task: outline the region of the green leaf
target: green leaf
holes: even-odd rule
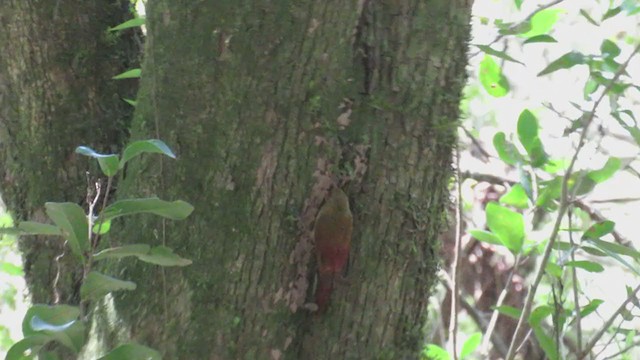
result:
[[[604,271],[604,267],[598,263],[590,261],[586,261],[582,260],[583,261],[570,261],[565,264],[566,266],[570,266],[583,269],[589,272],[600,272]]]
[[[532,326],[537,326],[547,317],[553,313],[553,308],[550,306],[546,305],[543,305],[536,307],[531,313],[529,317],[529,324]]]
[[[504,305],[497,307],[492,307],[500,313],[509,317],[518,320],[521,315],[521,310],[517,308],[511,306],[505,305]]]
[[[598,26],[600,26],[601,25],[597,23],[584,9],[581,9],[579,12],[587,21],[593,25]]]
[[[47,214],[53,221],[56,225],[62,229],[72,251],[80,260],[84,262],[84,253],[90,250],[90,245],[88,235],[88,225],[86,216],[83,210],[78,204],[69,202],[62,203],[46,202],[45,206]]]
[[[479,69],[479,79],[483,87],[491,96],[498,97],[504,96],[510,91],[510,86],[506,77],[502,73],[501,67],[489,56],[485,55],[484,59],[481,61]]]
[[[588,172],[587,175],[590,179],[597,183],[601,183],[607,180],[613,176],[621,167],[622,163],[620,159],[614,157],[610,157],[605,164],[601,169]]]
[[[27,311],[23,319],[22,326],[22,331],[24,336],[38,335],[37,330],[32,327],[31,318],[36,317],[47,323],[55,325],[60,325],[75,321],[80,317],[81,313],[78,307],[66,305],[52,305],[54,306],[37,304],[30,307]]]
[[[610,18],[615,16],[616,15],[622,11],[620,10],[622,10],[620,6],[617,7],[609,9],[608,10],[603,16],[602,21],[603,21]]]
[[[0,272],[13,276],[24,276],[24,272],[21,266],[16,265],[5,261],[1,261],[3,262],[0,262]]]
[[[428,360],[450,360],[450,357],[447,351],[439,346],[434,344],[428,344],[423,351],[422,358]]]
[[[62,235],[62,231],[57,226],[35,222],[29,221],[24,221],[19,223],[18,228],[26,234],[35,235],[55,235],[59,236]]]
[[[531,37],[527,39],[522,43],[524,44],[539,43],[556,43],[557,41],[556,39],[549,35],[544,34]]]
[[[31,354],[37,354],[40,349],[54,339],[50,336],[46,335],[35,335],[33,336],[28,336],[12,345],[8,351],[6,355],[5,360],[20,360],[33,359],[35,356],[28,356],[25,354],[29,349]]]
[[[133,359],[158,360],[162,360],[161,354],[155,350],[145,346],[137,344],[131,343],[127,343],[129,344],[124,344],[117,347],[104,356],[97,360],[110,360]]]
[[[518,137],[521,143],[529,155],[531,161],[531,165],[535,167],[541,167],[547,160],[547,156],[545,152],[541,141],[538,135],[538,129],[539,127],[537,119],[527,108],[520,113],[517,127]]]
[[[544,329],[540,326],[532,326],[533,331],[538,342],[546,355],[547,359],[552,360],[558,360],[560,359],[555,341],[552,337],[548,336]]]
[[[521,209],[527,209],[529,206],[529,199],[525,190],[520,184],[515,184],[510,190],[499,199],[500,203],[508,205]]]
[[[553,179],[548,181],[541,182],[541,191],[539,191],[538,197],[536,200],[536,206],[548,209],[552,204],[552,202],[560,197],[562,192],[562,177],[557,176]]]
[[[556,71],[562,69],[568,69],[576,65],[585,64],[587,59],[582,53],[576,52],[570,52],[565,54],[559,58],[549,64],[546,68],[541,71],[538,75],[539,76],[545,75]]]
[[[132,244],[130,245],[126,245],[119,247],[114,247],[103,250],[97,253],[93,257],[95,261],[110,258],[115,258],[117,259],[130,256],[135,256],[144,255],[148,254],[151,248],[148,244]]]
[[[517,9],[520,10],[521,10],[521,7],[523,0],[514,0],[514,4],[515,4]]]
[[[186,266],[191,265],[192,261],[188,259],[182,258],[173,252],[173,250],[167,247],[163,246],[158,246],[151,249],[148,254],[138,255],[138,258],[142,261],[162,266]]]
[[[143,153],[159,153],[175,159],[176,156],[171,150],[163,141],[155,139],[151,139],[149,140],[144,140],[136,141],[128,145],[124,150],[122,159],[119,166],[123,168],[126,162],[139,155]]]
[[[482,334],[480,332],[476,332],[469,336],[464,343],[461,350],[460,355],[460,359],[464,359],[475,351],[481,343],[482,338]]]
[[[141,69],[139,68],[135,68],[122,73],[111,78],[114,79],[123,79],[136,78],[140,78],[141,74]]]
[[[605,241],[597,239],[588,239],[588,241],[592,243],[597,247],[605,252],[609,251],[617,254],[627,256],[632,258],[640,262],[640,252],[633,249],[620,244]]]
[[[94,224],[92,231],[95,234],[102,235],[108,233],[110,230],[111,224],[111,220],[106,220],[108,221],[98,221],[100,222]]]
[[[604,57],[608,58],[612,58],[612,59],[616,57],[621,53],[621,50],[613,41],[606,39],[602,42],[600,49],[603,56]]]
[[[81,349],[84,344],[85,339],[84,324],[79,320],[80,312],[79,308],[66,305],[46,306],[48,305],[35,305],[28,309],[23,319],[22,328],[25,338],[33,336],[44,335],[48,337],[49,341],[54,340],[58,342],[77,353]]]
[[[502,244],[499,238],[494,234],[490,232],[483,230],[469,230],[469,234],[471,234],[477,240],[491,244],[498,245],[502,245]]]
[[[520,36],[528,38],[548,33],[552,29],[554,25],[557,21],[561,13],[566,12],[561,9],[551,8],[539,11],[529,20],[531,26],[530,30]]]
[[[135,27],[137,27],[141,26],[145,24],[145,18],[141,17],[137,18],[136,18],[128,20],[114,27],[107,29],[110,31],[117,31]]]
[[[503,245],[516,254],[522,250],[522,246],[524,242],[525,232],[525,226],[522,214],[513,211],[494,202],[489,202],[486,207],[487,225],[492,232],[497,235]]]
[[[561,278],[563,272],[561,267],[556,264],[552,262],[548,262],[545,267],[545,270],[548,274],[557,278]]]
[[[474,45],[477,47],[486,54],[498,57],[499,58],[524,65],[522,62],[517,60],[510,56],[505,52],[496,50],[487,45]]]
[[[82,155],[97,159],[99,164],[102,171],[106,176],[111,177],[117,173],[119,160],[117,155],[113,154],[101,154],[90,148],[85,146],[80,146],[76,148],[75,152]]]
[[[137,105],[137,101],[132,99],[124,98],[121,99],[130,105],[134,107],[138,106]]]
[[[506,136],[503,132],[499,132],[494,135],[493,142],[495,148],[501,160],[507,164],[515,166],[523,161],[522,156],[518,151],[516,147],[510,141],[506,140]]]
[[[614,231],[615,223],[612,221],[607,220],[605,221],[599,222],[591,226],[584,234],[582,238],[585,239],[599,239],[604,236]]]
[[[604,301],[600,299],[593,299],[586,305],[581,308],[580,312],[581,318],[583,318],[592,313],[601,305]]]
[[[607,254],[595,248],[583,245],[581,245],[580,248],[587,253],[594,256],[602,257],[606,257],[608,255]]]
[[[92,270],[87,276],[80,289],[80,295],[83,300],[98,300],[110,292],[124,290],[133,290],[136,288],[136,284],[130,281],[124,281],[100,273]]]
[[[145,198],[143,199],[130,199],[117,201],[107,207],[101,215],[102,220],[110,220],[122,216],[140,213],[149,213],[175,220],[181,220],[190,215],[193,210],[193,206],[186,202],[181,200],[177,200],[172,202],[161,200],[157,198]]]

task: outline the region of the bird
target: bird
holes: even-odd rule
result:
[[[327,310],[334,287],[336,282],[344,279],[346,268],[349,258],[353,225],[353,217],[349,205],[349,199],[343,190],[336,186],[332,188],[329,195],[324,204],[320,209],[316,218],[313,231],[314,235],[317,266],[317,282],[315,294],[315,302],[318,308],[318,313],[322,314]]]

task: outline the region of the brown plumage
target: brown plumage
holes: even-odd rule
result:
[[[340,188],[334,187],[317,216],[314,227],[314,234],[318,273],[318,280],[316,290],[316,303],[320,313],[324,312],[327,308],[336,280],[344,275],[349,256],[353,224],[353,220],[346,194]]]

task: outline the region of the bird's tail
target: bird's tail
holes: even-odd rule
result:
[[[334,274],[318,274],[318,282],[316,287],[315,298],[316,305],[318,306],[318,313],[324,313],[328,307],[330,300],[334,287]]]

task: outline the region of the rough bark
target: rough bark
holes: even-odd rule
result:
[[[265,358],[317,359],[330,358],[415,358],[425,340],[422,329],[426,321],[427,300],[435,278],[438,259],[433,255],[437,237],[445,222],[452,149],[455,143],[460,93],[464,84],[470,3],[466,1],[252,1],[180,3],[173,0],[154,0],[148,6],[148,36],[140,98],[131,134],[138,139],[159,136],[179,153],[178,161],[147,157],[131,163],[119,195],[156,195],[169,199],[181,198],[195,205],[195,213],[185,222],[165,222],[146,217],[130,220],[116,237],[119,241],[165,244],[194,262],[185,269],[162,269],[132,262],[121,264],[122,277],[138,282],[138,290],[118,296],[117,308],[131,326],[131,338],[162,350],[168,358],[194,359]],[[313,220],[330,182],[350,180],[347,189],[354,217],[354,232],[348,282],[334,292],[328,312],[320,317],[305,309],[312,300],[313,244],[310,236]]]
[[[0,191],[4,201],[16,220],[46,221],[42,206],[47,201],[71,201],[83,204],[86,192],[88,163],[72,154],[77,145],[89,145],[101,151],[116,151],[126,134],[132,111],[131,107],[122,101],[120,97],[135,97],[135,82],[114,82],[110,78],[135,64],[139,55],[139,48],[130,36],[121,36],[107,33],[107,28],[118,24],[131,17],[128,0],[71,1],[41,0],[6,0],[0,7],[0,46],[2,53],[0,60]],[[53,258],[63,252],[62,242],[58,239],[28,238],[24,237],[20,242],[28,288],[33,303],[50,303],[54,301],[52,283],[57,271]],[[60,301],[64,303],[78,303],[77,290],[79,274],[73,264],[76,260],[66,255],[62,261],[61,280],[58,286]],[[94,167],[89,178],[95,178],[97,174]]]

